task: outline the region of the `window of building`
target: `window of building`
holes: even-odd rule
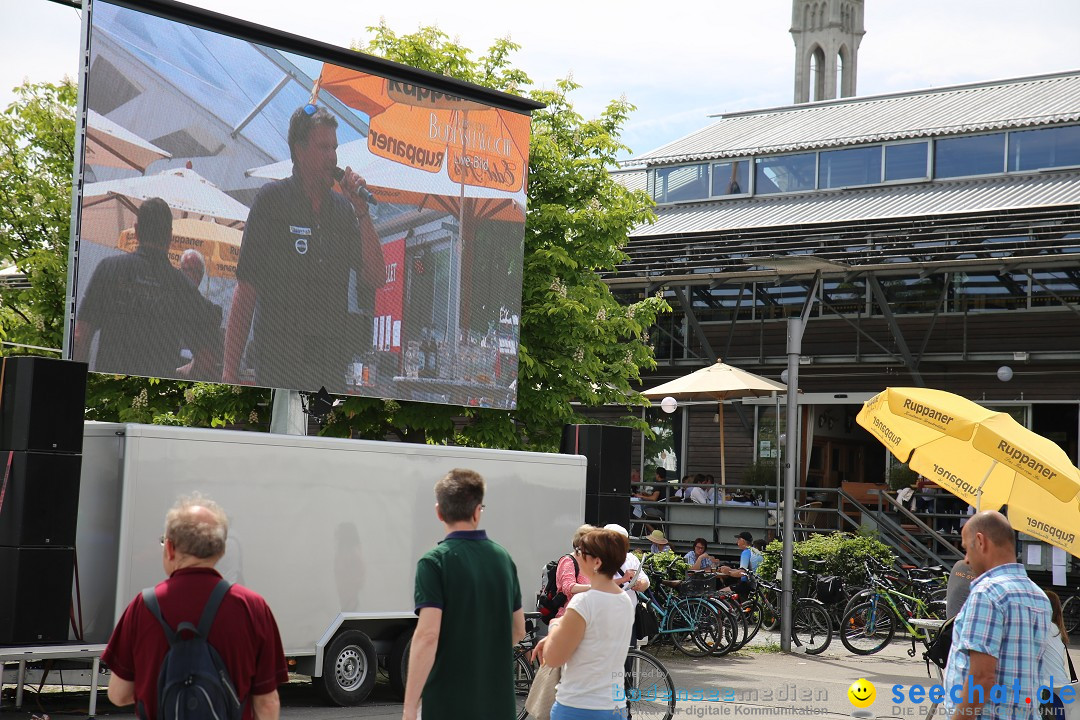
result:
[[[753,305],[753,290],[752,283],[743,283],[739,285],[721,285],[715,288],[707,287],[691,288],[695,315],[700,322],[742,320],[752,319]]]
[[[659,168],[654,171],[653,186],[653,197],[658,203],[705,199],[709,197],[709,164],[697,164],[693,165]]]
[[[720,196],[746,194],[750,192],[749,160],[737,160],[727,162],[713,163],[712,168],[712,196]]]
[[[932,313],[939,309],[942,293],[942,286],[946,278],[944,274],[925,276],[886,276],[878,279],[888,303],[890,311],[895,315],[921,313]],[[875,305],[874,314],[881,314],[881,309]]]
[[[928,178],[928,169],[927,164],[929,143],[925,141],[890,145],[885,146],[885,167],[884,178],[885,182]]]
[[[935,143],[934,175],[938,178],[946,178],[1000,173],[1004,171],[1005,145],[1005,133],[939,139]]]
[[[1028,280],[1026,272],[1018,272],[1001,274],[993,272],[990,273],[953,273],[953,290],[955,301],[953,309],[957,312],[975,312],[1022,309],[1027,307],[1028,291]]]
[[[866,303],[866,293],[865,282],[861,277],[849,281],[824,280],[822,284],[821,293],[823,309],[822,314],[862,315],[865,311]]]
[[[755,319],[775,319],[799,316],[808,294],[808,289],[804,284],[796,282],[789,282],[778,285],[771,283],[756,283],[755,292],[756,301],[755,314]]]
[[[881,182],[882,146],[870,146],[820,152],[818,175],[818,188],[823,189],[875,184]]]
[[[1046,168],[1076,166],[1080,165],[1080,125],[1023,131],[1009,132],[1009,171],[1024,171]]]
[[[768,194],[815,190],[817,153],[804,153],[800,154],[755,159],[755,194]]]
[[[1064,302],[1074,304],[1080,303],[1080,270],[1074,269],[1057,270],[1037,269],[1031,271],[1032,280],[1031,287],[1031,306],[1036,307],[1061,307]]]

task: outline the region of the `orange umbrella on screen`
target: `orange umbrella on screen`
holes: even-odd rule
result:
[[[377,156],[431,173],[445,171],[455,182],[516,193],[523,189],[529,146],[530,123],[528,116],[421,87],[325,63],[317,89],[331,93],[345,104],[368,114],[370,118],[368,149]]]

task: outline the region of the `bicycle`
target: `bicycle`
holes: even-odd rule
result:
[[[818,655],[830,646],[832,635],[832,622],[825,607],[819,600],[808,598],[795,598],[792,604],[792,630],[790,638],[795,645],[802,648],[806,654]],[[748,623],[754,627],[750,637],[754,636],[760,628],[766,616],[780,618],[780,612],[778,607],[781,596],[780,586],[768,582],[748,570],[748,576],[757,588],[752,598],[747,600]],[[775,598],[776,604],[771,598]]]
[[[899,624],[911,636],[912,647],[907,651],[910,658],[916,655],[916,641],[921,641],[927,648],[931,639],[929,631],[913,626],[908,618],[934,618],[945,619],[944,604],[937,601],[927,602],[920,597],[899,591],[889,582],[873,573],[868,564],[864,564],[871,584],[872,593],[866,601],[857,604],[846,614],[842,624],[840,639],[843,645],[851,652],[858,655],[869,655],[880,651],[891,641]]]
[[[537,642],[537,624],[541,616],[540,612],[525,612],[526,636],[513,647],[513,679],[517,716],[517,720],[524,720],[528,713],[524,707],[535,676],[535,665],[531,658],[531,654]]]
[[[727,630],[718,610],[705,599],[698,597],[679,597],[672,588],[680,585],[681,581],[658,579],[647,593],[638,593],[645,598],[649,608],[657,618],[659,638],[670,638],[677,650],[690,657],[700,658],[714,653],[726,640]],[[654,557],[647,553],[642,560],[643,567]],[[662,571],[655,576],[661,579],[667,575],[666,571]]]
[[[1063,601],[1062,606],[1062,617],[1067,633],[1072,636],[1080,626],[1080,596],[1076,595],[1072,595]]]
[[[936,603],[945,603],[947,574],[942,566],[935,566],[928,568],[902,568],[899,573],[870,555],[864,561],[864,566],[869,573],[869,566],[873,566],[880,573],[879,578],[889,582],[893,588],[922,599],[930,607],[931,613],[941,606]],[[846,602],[841,618],[846,617],[855,606],[869,600],[875,593],[874,587],[867,587],[853,594]]]
[[[624,694],[627,699],[629,717],[638,720],[671,720],[675,714],[676,704],[676,691],[674,683],[669,672],[661,662],[650,654],[639,649],[631,648],[627,654],[627,666],[631,669],[625,674],[624,685]]]

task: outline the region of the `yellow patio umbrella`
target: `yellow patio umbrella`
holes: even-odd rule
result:
[[[718,402],[720,434],[721,477],[721,485],[726,485],[725,443],[724,432],[724,401],[728,399],[765,396],[775,392],[785,392],[787,388],[783,383],[776,382],[724,363],[719,360],[714,364],[698,370],[686,376],[665,383],[642,393],[645,397],[652,398],[672,397],[678,400],[714,400]]]
[[[1025,428],[1006,413],[994,412],[958,395],[932,388],[889,388],[865,403],[856,421],[886,446],[901,462],[977,508],[998,508],[1008,503],[1010,521],[1015,529],[1059,546],[1075,555],[1080,550],[1075,535],[1080,525],[1080,472],[1059,445]]]
[[[179,267],[181,256],[186,249],[196,249],[204,258],[206,274],[212,277],[234,278],[243,234],[240,230],[208,221],[184,218],[173,220],[172,239],[168,251],[170,261],[174,267]],[[128,252],[134,252],[138,244],[133,227],[123,230],[120,234],[117,245],[118,249]]]

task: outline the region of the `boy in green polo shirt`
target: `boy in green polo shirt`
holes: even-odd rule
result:
[[[485,531],[477,529],[483,508],[484,480],[476,471],[455,468],[435,484],[436,515],[446,528],[447,537],[418,561],[415,582],[415,608],[419,618],[412,640],[403,715],[403,720],[416,720],[423,699],[423,720],[456,720],[464,718],[514,720],[516,712],[510,648],[525,636],[525,622],[515,564],[505,549],[487,538]]]

